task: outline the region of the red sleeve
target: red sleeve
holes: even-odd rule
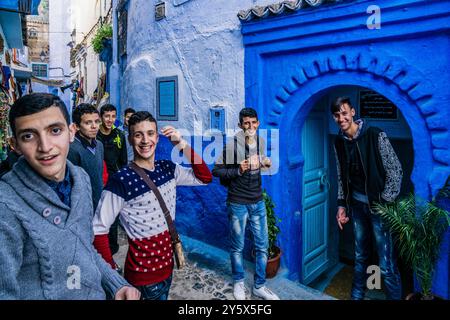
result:
[[[98,252],[103,258],[106,262],[110,264],[112,268],[115,268],[115,263],[112,256],[109,244],[109,241],[108,234],[104,234],[102,235],[95,235],[94,240],[94,246]]]
[[[106,184],[108,180],[108,173],[106,163],[103,159],[103,170],[102,175],[103,185],[107,185]]]
[[[191,162],[194,174],[197,179],[206,184],[211,182],[212,180],[212,176],[211,172],[202,158],[197,154],[195,152],[191,147],[190,149],[190,162]]]

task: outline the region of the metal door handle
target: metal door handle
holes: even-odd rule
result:
[[[321,174],[320,180],[320,184],[323,186],[327,186],[329,190],[330,188],[330,184],[327,178],[327,176],[328,175],[324,174],[322,176]]]

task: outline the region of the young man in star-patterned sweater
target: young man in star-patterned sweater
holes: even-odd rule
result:
[[[125,278],[140,290],[142,299],[163,300],[167,299],[171,283],[174,264],[171,238],[164,214],[156,197],[149,187],[128,165],[120,170],[110,178],[103,192],[93,221],[95,237],[94,245],[105,260],[113,266],[115,265],[110,249],[108,239],[109,228],[118,215],[128,235],[129,247],[125,264]],[[159,139],[156,121],[150,113],[142,111],[134,114],[129,120],[129,140],[134,152],[134,163],[141,167],[158,188],[164,200],[173,220],[175,220],[176,186],[202,186],[212,181],[212,175],[205,163],[180,136],[179,132],[172,127],[168,126],[162,129],[161,133],[171,140],[172,144],[182,151],[193,166],[189,169],[181,166],[169,160],[155,160],[155,150]]]

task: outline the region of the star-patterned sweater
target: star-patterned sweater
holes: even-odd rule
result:
[[[120,214],[120,220],[128,236],[129,248],[125,264],[125,277],[133,286],[139,286],[157,283],[166,279],[172,274],[174,263],[171,239],[164,214],[155,195],[139,175],[127,166],[111,176],[103,192],[93,220],[95,237],[94,245],[99,252],[107,262],[114,266],[114,262],[110,251],[108,237],[109,229],[116,217]],[[208,168],[202,159],[191,150],[191,159],[197,158],[191,168],[187,168],[168,160],[157,160],[153,171],[143,169],[158,188],[164,200],[173,220],[175,220],[176,194],[176,186],[200,186],[211,182],[212,176]]]

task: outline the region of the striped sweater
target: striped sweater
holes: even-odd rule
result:
[[[114,265],[107,236],[110,228],[118,214],[123,227],[128,235],[129,248],[125,264],[125,277],[132,285],[137,286],[152,284],[165,280],[172,274],[174,263],[172,258],[173,254],[170,235],[164,214],[155,195],[139,175],[127,166],[120,170],[110,178],[103,192],[93,220],[95,237],[94,246],[108,263]],[[212,180],[212,175],[203,160],[195,161],[191,168],[186,168],[167,160],[157,160],[153,171],[144,170],[156,185],[165,201],[166,205],[170,212],[172,219],[175,220],[176,195],[176,186],[197,186],[204,185]],[[198,156],[192,151],[192,158]]]

